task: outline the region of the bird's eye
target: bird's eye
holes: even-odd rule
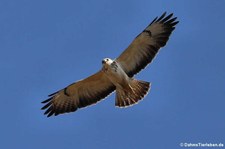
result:
[[[108,61],[110,59],[105,59]]]

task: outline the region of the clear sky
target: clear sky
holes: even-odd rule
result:
[[[0,123],[0,149],[51,149],[67,149],[71,148],[84,149],[151,149],[180,148],[179,143],[225,143],[225,28],[225,8],[225,1],[221,0],[214,1],[210,0],[191,0],[185,1],[177,0],[171,1],[157,0],[153,1],[145,0],[121,1],[117,0],[79,1],[70,0],[64,1],[54,0],[19,0],[0,0],[0,90],[1,94]],[[114,108],[115,95],[113,94],[98,104],[85,109],[81,109],[74,113],[47,118],[40,109],[42,106],[41,101],[47,99],[47,95],[56,91],[76,81],[84,78],[98,71],[101,67],[101,60],[106,57],[116,58],[143,29],[157,16],[161,15],[164,11],[173,12],[180,22],[171,37],[168,43],[159,53],[153,63],[135,77],[142,80],[152,82],[152,89],[143,101],[131,108],[123,109]]]

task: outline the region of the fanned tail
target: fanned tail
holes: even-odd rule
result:
[[[137,103],[141,100],[142,100],[145,95],[147,94],[150,89],[150,85],[152,85],[148,82],[132,79],[127,87],[122,89],[116,89],[116,104],[114,104],[118,107],[127,107],[133,105]]]

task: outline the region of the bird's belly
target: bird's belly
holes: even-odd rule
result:
[[[110,69],[107,71],[105,73],[108,79],[116,86],[117,86],[117,87],[126,85],[128,82],[129,78],[125,72],[120,68],[116,69],[118,70]]]

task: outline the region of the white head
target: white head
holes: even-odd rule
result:
[[[113,64],[113,60],[110,59],[110,58],[106,58],[102,60],[102,64],[105,65],[111,65],[112,62]]]

